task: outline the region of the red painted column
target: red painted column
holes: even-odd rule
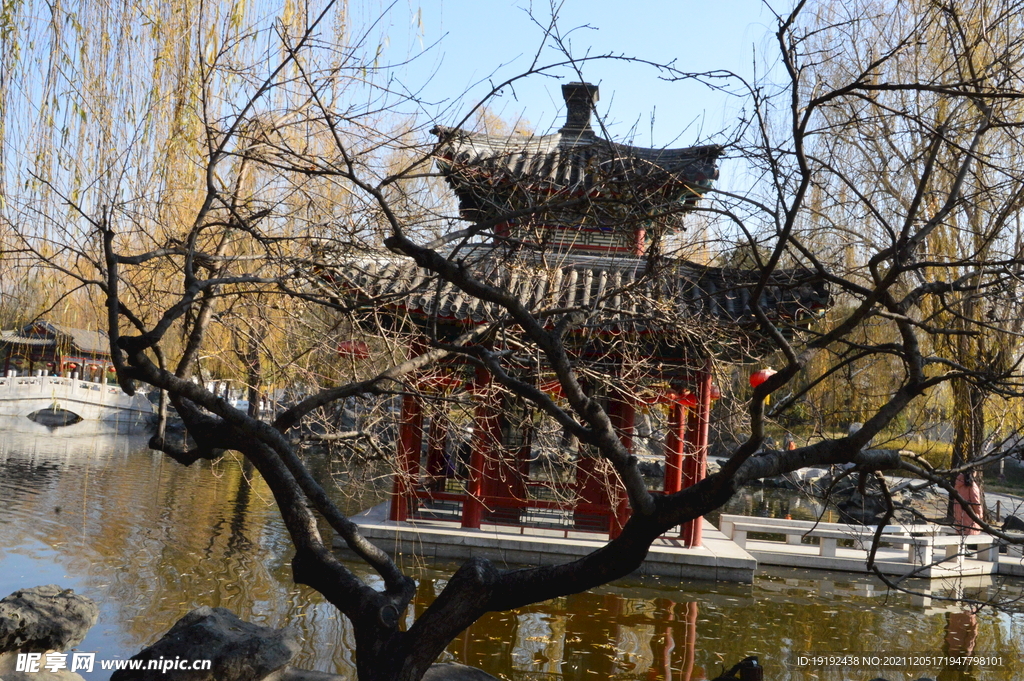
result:
[[[441,404],[436,404],[432,414],[428,433],[427,456],[427,474],[430,480],[430,489],[434,491],[443,491],[449,470],[446,454],[447,425],[445,417],[441,412]]]
[[[646,245],[646,230],[642,227],[638,227],[634,233],[634,246],[633,244],[634,255],[639,257],[645,255]]]
[[[488,520],[496,523],[518,525],[521,519],[521,510],[517,502],[526,496],[525,486],[519,468],[519,451],[507,448],[502,427],[505,421],[505,410],[512,407],[497,390],[486,398],[486,412],[484,430],[484,462],[482,486],[482,501],[488,512]]]
[[[635,406],[627,394],[614,390],[608,402],[608,414],[613,426],[617,431],[620,441],[625,448],[632,453],[633,449],[633,439],[635,420]],[[628,498],[624,489],[621,484],[616,484],[614,497],[611,501],[614,510],[610,517],[609,534],[610,538],[618,537],[630,514]]]
[[[687,437],[692,444],[683,468],[683,487],[689,487],[704,479],[706,472],[706,467],[711,399],[711,380],[710,367],[706,365],[705,369],[701,372],[696,388],[696,405],[687,420]],[[702,544],[702,518],[696,518],[682,526],[680,536],[687,546],[696,547]]]
[[[395,473],[389,519],[393,521],[405,521],[416,503],[414,493],[419,474],[422,439],[422,423],[423,417],[422,406],[417,395],[407,394],[403,396],[397,454],[397,469]]]
[[[482,521],[484,486],[484,478],[494,416],[491,409],[489,392],[491,377],[483,367],[476,367],[472,390],[478,401],[474,417],[474,424],[466,492],[462,510],[462,527],[478,529]]]
[[[608,480],[605,473],[601,470],[600,459],[590,455],[588,448],[581,444],[579,451],[580,455],[576,465],[576,475],[575,490],[581,502],[599,506],[610,511],[612,502],[609,498],[607,486]],[[608,517],[606,513],[595,510],[585,510],[576,505],[573,515],[576,528],[593,531],[601,531],[609,526],[605,522]]]
[[[684,418],[686,411],[677,395],[673,392],[669,406],[669,411],[665,447],[665,472],[663,490],[666,494],[672,494],[678,492],[682,489],[682,476],[686,437],[686,419]]]

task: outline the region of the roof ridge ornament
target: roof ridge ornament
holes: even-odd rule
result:
[[[562,93],[567,109],[566,123],[558,133],[582,135],[586,134],[593,135],[594,133],[590,125],[590,121],[594,106],[599,99],[599,87],[590,83],[575,82],[562,85]]]

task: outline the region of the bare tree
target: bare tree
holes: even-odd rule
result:
[[[82,18],[149,34],[149,40],[111,44],[67,33],[63,16],[41,29],[52,51],[86,73],[61,110],[81,113],[36,135],[4,128],[6,224],[23,252],[104,300],[97,309],[69,294],[108,329],[119,383],[130,394],[144,384],[165,392],[195,444],[186,447],[159,431],[150,444],[186,465],[231,449],[242,453],[268,481],[295,546],[293,578],[318,590],[353,623],[359,679],[418,679],[458,633],[488,611],[506,610],[603,584],[637,570],[655,538],[722,505],[747,482],[813,465],[850,464],[863,476],[892,470],[933,480],[960,502],[947,474],[867,445],[924,395],[957,381],[1009,399],[1020,396],[1019,358],[1013,350],[996,366],[944,351],[956,339],[1017,338],[1021,263],[1016,223],[1021,48],[1016,3],[1005,0],[974,11],[963,3],[799,4],[779,17],[777,82],[749,86],[750,122],[728,148],[755,172],[751,192],[709,192],[710,170],[701,182],[601,140],[604,165],[580,176],[614,192],[554,192],[543,201],[511,171],[473,183],[455,151],[477,143],[461,123],[434,131],[409,123],[417,100],[396,94],[376,56],[372,30],[358,38],[337,4],[283,14],[269,26],[239,6],[222,16],[201,5],[197,20],[155,40],[127,7]],[[332,433],[309,423],[354,399],[378,405],[421,391],[417,372],[447,362],[471,368],[588,448],[621,483],[629,516],[618,535],[590,555],[560,565],[504,570],[484,559],[468,560],[406,631],[400,625],[416,588],[389,556],[364,538],[299,456],[303,440],[348,442],[389,457],[387,432],[358,425]],[[656,381],[656,354],[630,341],[643,328],[673,339],[691,361],[774,352],[783,367],[745,400],[749,431],[719,472],[677,493],[652,495],[602,396],[612,387]],[[804,393],[845,367],[880,358],[890,367],[890,382],[858,432],[785,451],[765,450],[765,397],[801,382]],[[516,281],[566,271],[566,243],[545,230],[568,216],[633,237],[645,248],[632,275],[567,308],[533,297]],[[703,210],[742,237],[744,269],[722,269],[669,256],[667,243],[703,193]],[[219,365],[247,375],[253,401],[273,386],[288,386],[287,405],[269,422],[234,408],[202,382]],[[359,580],[334,554],[317,521],[322,520],[384,580],[380,589]],[[700,312],[698,303],[718,304],[697,285],[689,303],[678,283],[712,281],[744,305],[722,313]],[[100,79],[100,71],[133,75],[142,55],[160,55],[141,89]],[[473,324],[442,323],[441,296],[470,301]],[[723,147],[705,145],[682,154],[681,168],[712,168]],[[842,303],[827,321],[814,325],[804,301],[829,302],[828,289]],[[53,61],[43,89],[51,100],[64,81]],[[798,391],[774,403],[771,414],[782,414],[801,398]],[[441,175],[453,183],[462,211],[440,187]],[[487,182],[501,182],[506,203],[481,204],[497,194]],[[709,78],[722,74],[685,74],[662,66],[668,78]],[[8,174],[25,173],[25,190],[16,190]],[[543,390],[543,380],[556,381],[561,400]],[[49,103],[28,118],[46,123]]]
[[[805,452],[861,446],[899,434],[906,415],[920,405],[951,400],[955,436],[951,466],[938,471],[925,461],[905,458],[886,463],[891,469],[933,481],[948,492],[952,503],[967,508],[954,487],[955,478],[1013,453],[1013,448],[995,447],[987,457],[985,405],[994,399],[1011,408],[1020,397],[1020,174],[1019,169],[1021,48],[1017,2],[967,3],[864,2],[840,6],[799,2],[794,13],[781,18],[777,39],[787,83],[781,93],[751,87],[754,104],[747,156],[767,181],[756,194],[737,197],[733,214],[751,242],[766,240],[775,247],[765,270],[786,255],[817,270],[832,285],[838,303],[828,322],[804,348],[779,344],[796,389],[771,410],[779,416],[825,384],[833,391],[855,392],[858,384],[834,378],[859,373],[871,380],[872,394],[853,394],[867,411],[863,429],[848,438],[825,438]],[[982,509],[974,506],[967,514],[990,532],[993,528],[981,521]],[[888,496],[888,520],[895,510]]]

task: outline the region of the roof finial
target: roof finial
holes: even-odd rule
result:
[[[562,84],[562,92],[567,108],[566,124],[558,132],[563,133],[593,133],[590,124],[591,114],[595,104],[599,99],[599,87],[588,83],[576,83]]]

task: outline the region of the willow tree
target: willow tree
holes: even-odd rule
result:
[[[823,337],[832,339],[854,320],[861,320],[836,357],[870,382],[879,406],[891,394],[892,370],[905,362],[908,339],[896,321],[910,322],[919,349],[925,400],[949,405],[953,438],[952,475],[985,464],[986,423],[985,407],[992,395],[1011,405],[1018,394],[1019,353],[1018,264],[1022,256],[1019,225],[1024,186],[1014,160],[1020,155],[1019,5],[1003,2],[955,3],[863,3],[848,7],[817,6],[815,24],[826,29],[807,38],[808,47],[822,57],[819,62],[790,72],[809,100],[801,115],[808,127],[794,129],[806,151],[806,168],[796,175],[808,178],[809,216],[799,248],[832,253],[831,272],[845,272],[844,301],[853,314],[837,316],[836,326]],[[817,361],[835,372],[835,363]],[[1006,453],[996,448],[991,461]],[[874,339],[863,332],[875,328]]]
[[[962,330],[936,326],[928,305],[980,289],[995,309],[1016,310],[1020,257],[1001,237],[986,251],[937,260],[927,253],[938,233],[994,187],[969,183],[981,166],[996,168],[1011,184],[1019,176],[1012,160],[1020,123],[1006,103],[1020,98],[1021,46],[1012,29],[1017,5],[997,2],[988,34],[1000,42],[989,63],[968,79],[955,69],[886,70],[931,40],[954,57],[967,48],[948,27],[970,10],[964,4],[846,3],[800,4],[777,25],[781,64],[770,82],[750,89],[751,123],[731,149],[754,170],[751,191],[706,197],[705,210],[728,221],[751,240],[748,276],[733,284],[743,291],[749,330],[782,358],[783,367],[745,400],[749,430],[719,472],[676,494],[651,495],[605,407],[586,386],[619,380],[565,341],[571,332],[619,320],[622,297],[641,291],[668,268],[659,248],[651,248],[633,286],[607,291],[571,309],[529,305],[508,280],[471,266],[466,249],[506,238],[505,221],[579,206],[606,211],[587,196],[517,207],[507,215],[459,214],[436,180],[439,144],[415,99],[397,95],[379,58],[379,23],[358,24],[358,9],[335,3],[19,4],[3,16],[3,175],[5,223],[35,267],[46,267],[92,295],[86,302],[108,331],[119,383],[130,394],[143,383],[167,394],[195,444],[186,448],[157,433],[150,445],[186,465],[233,448],[266,478],[295,547],[293,578],[316,589],[353,623],[359,679],[416,680],[458,634],[486,612],[514,608],[607,582],[637,570],[655,538],[722,505],[746,482],[812,465],[851,464],[862,475],[895,470],[929,477],[952,490],[945,478],[896,453],[864,448],[924,394],[962,378],[1017,396],[1016,363],[999,372],[971,369],[932,351],[935,336],[956,336]],[[585,557],[559,565],[503,569],[487,560],[471,559],[454,573],[438,598],[403,629],[416,584],[389,556],[366,540],[298,455],[296,437],[315,414],[352,399],[369,402],[418,390],[414,372],[450,357],[488,370],[496,382],[588,447],[625,485],[629,518],[618,536]],[[765,397],[811,370],[810,386],[849,364],[874,355],[894,362],[891,388],[856,433],[783,452],[764,451]],[[291,403],[271,423],[235,409],[196,379],[215,356],[234,351],[255,385],[279,380],[293,388]],[[817,282],[827,281],[844,303],[841,314],[810,340],[774,317],[767,301],[785,278],[784,261]],[[388,314],[397,301],[443,288],[480,303],[481,321],[456,338],[423,338]],[[338,282],[342,272],[384,261],[402,263],[417,276],[348,296]],[[333,554],[318,521],[324,521],[381,579],[364,582]],[[711,319],[687,317],[680,305],[660,305],[640,319],[688,334]],[[557,402],[520,375],[532,357],[544,361],[565,398]],[[863,255],[852,272],[830,246],[822,230],[841,236]],[[935,98],[990,113],[934,122]],[[657,370],[642,351],[626,347],[636,374]],[[959,313],[970,334],[1003,322]],[[643,214],[658,229],[678,228],[679,214]],[[349,358],[366,357],[343,371],[333,362],[340,335]],[[886,324],[887,335],[860,334],[867,322]],[[898,184],[906,201],[878,188],[884,182]],[[624,187],[619,203],[640,196],[636,187]],[[831,360],[815,369],[808,360],[826,352]],[[554,25],[544,39],[564,46]],[[566,55],[560,67],[586,65]],[[828,199],[808,201],[813,187]],[[794,395],[772,407],[787,410]]]
[[[788,251],[815,263],[834,286],[838,305],[809,348],[820,351],[814,359],[786,353],[787,364],[800,374],[795,393],[774,408],[779,414],[822,387],[845,401],[866,397],[871,405],[863,429],[880,442],[908,427],[902,419],[918,405],[950,404],[953,456],[951,467],[933,471],[925,461],[901,460],[898,468],[933,480],[950,493],[951,503],[961,503],[951,484],[957,475],[1014,454],[1014,447],[995,447],[985,456],[985,405],[994,398],[1012,409],[1020,397],[1020,246],[1021,174],[1016,160],[1022,152],[1020,3],[861,2],[841,5],[799,3],[805,15],[786,24],[778,36],[789,83],[784,117],[767,89],[758,90],[755,122],[759,137],[750,156],[770,180],[774,195],[756,194],[757,206],[738,208],[742,215],[763,220],[761,234],[777,240],[777,253]],[[870,394],[857,394],[857,384],[836,379],[859,374]],[[1022,424],[1004,421],[1014,442]]]

